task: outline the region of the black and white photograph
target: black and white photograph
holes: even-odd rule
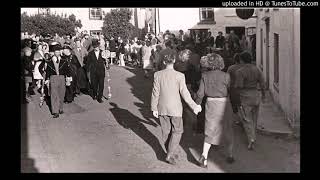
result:
[[[301,8],[235,7],[133,7],[78,7],[20,7],[21,53],[21,75],[20,79],[21,97],[21,173],[300,173],[300,12]]]

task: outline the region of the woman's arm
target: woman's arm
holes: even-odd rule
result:
[[[203,98],[205,94],[205,88],[204,81],[204,77],[202,76],[200,83],[199,88],[196,94],[195,102],[198,104],[201,104]]]

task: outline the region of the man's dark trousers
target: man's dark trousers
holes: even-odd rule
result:
[[[93,95],[93,97],[95,97],[98,99],[96,100],[102,99],[103,95],[104,85],[104,78],[105,78],[102,74],[94,73],[91,76],[91,87]]]

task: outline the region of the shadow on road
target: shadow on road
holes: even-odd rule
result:
[[[21,156],[20,172],[23,173],[37,173],[39,172],[37,168],[35,166],[35,161],[31,158],[29,157],[28,136],[28,128],[27,109],[27,104],[24,103],[26,102],[23,102],[23,97],[25,97],[25,94],[24,89],[25,89],[24,85],[24,81],[22,82],[21,83],[21,96],[20,96],[22,99],[20,99],[21,105],[21,131],[20,129],[21,135]]]
[[[154,124],[139,118],[126,109],[119,108],[117,104],[110,102],[110,105],[113,107],[109,109],[111,110],[110,111],[113,115],[118,123],[123,127],[127,129],[130,129],[137,135],[142,139],[149,145],[150,145],[156,154],[157,159],[161,161],[164,161],[165,156],[165,152],[159,142],[158,138],[149,131],[144,125],[144,123],[147,124],[154,125]]]

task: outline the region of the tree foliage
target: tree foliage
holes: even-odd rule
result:
[[[145,30],[137,28],[132,23],[131,25],[130,20],[132,17],[132,12],[130,9],[126,8],[121,8],[117,9],[113,9],[108,13],[106,15],[104,19],[103,28],[102,26],[102,31],[105,37],[108,38],[114,37],[115,38],[120,37],[124,39],[128,39],[128,38],[132,39],[134,37],[142,37],[145,32],[144,33]]]
[[[69,17],[57,15],[38,15],[40,14],[29,16],[25,13],[24,12],[21,16],[21,32],[27,32],[30,34],[34,33],[39,34],[49,34],[53,35],[56,33],[61,36],[66,34],[70,34],[74,35],[75,33],[75,28],[77,27],[81,28],[82,26],[81,21],[76,19],[75,15],[70,15]]]

